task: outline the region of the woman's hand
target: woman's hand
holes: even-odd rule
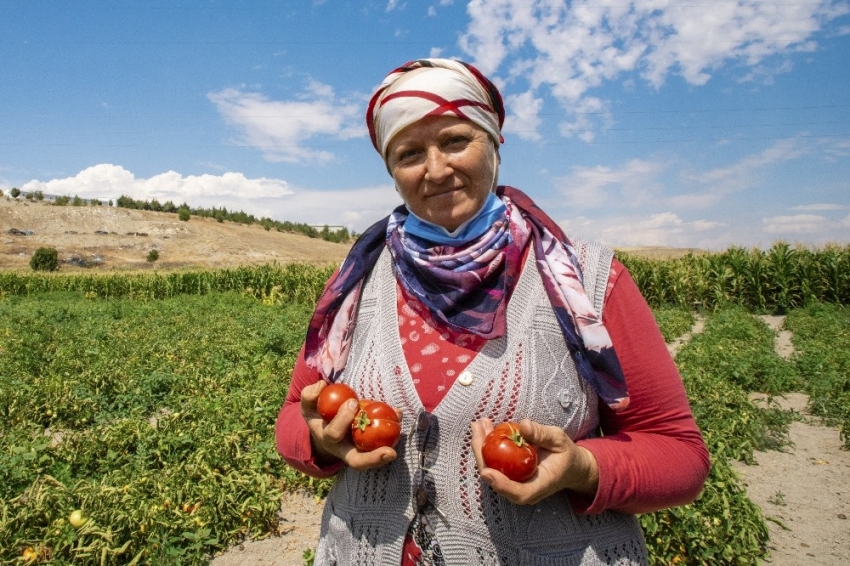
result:
[[[341,406],[336,416],[331,422],[325,423],[317,411],[318,396],[327,384],[324,380],[315,383],[302,389],[300,404],[302,414],[308,425],[316,460],[328,464],[334,459],[341,460],[347,465],[355,469],[364,470],[382,466],[396,459],[397,453],[392,447],[382,447],[370,452],[359,452],[351,440],[349,434],[351,424],[359,410],[358,401],[351,399]]]
[[[482,448],[486,435],[495,428],[493,423],[488,417],[472,423],[472,445],[481,478],[497,492],[515,504],[526,505],[536,504],[543,499],[563,489],[569,489],[592,499],[596,494],[598,483],[598,467],[595,457],[586,449],[576,445],[561,428],[553,426],[546,426],[527,419],[520,421],[520,432],[526,440],[537,447],[539,461],[537,470],[531,478],[525,482],[514,482],[498,471],[488,467],[483,463]]]

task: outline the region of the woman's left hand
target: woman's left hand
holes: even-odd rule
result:
[[[526,505],[536,504],[543,499],[563,489],[569,489],[592,499],[596,494],[598,483],[598,467],[595,457],[586,449],[575,444],[563,430],[555,426],[548,426],[526,419],[519,423],[521,435],[538,449],[539,467],[529,480],[521,483],[510,480],[505,475],[494,469],[486,467],[483,460],[482,449],[485,437],[495,426],[488,417],[472,423],[472,445],[481,478],[497,492],[515,504]]]

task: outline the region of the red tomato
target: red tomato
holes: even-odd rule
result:
[[[529,479],[534,473],[537,467],[538,460],[536,448],[525,440],[520,434],[518,424],[513,422],[505,422],[496,426],[486,437],[482,449],[482,455],[486,466],[497,470],[512,480],[518,482],[523,482]]]
[[[358,399],[354,390],[346,384],[340,383],[333,383],[326,386],[321,392],[318,398],[317,407],[319,414],[325,422],[330,422],[336,415],[341,405],[350,399]]]
[[[366,452],[385,446],[394,446],[400,437],[401,429],[399,418],[394,408],[381,401],[372,401],[361,408],[351,425],[352,439],[358,450]]]

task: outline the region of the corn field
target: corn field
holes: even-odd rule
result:
[[[733,247],[721,253],[697,255],[690,254],[681,258],[664,260],[650,260],[631,255],[617,255],[629,270],[650,306],[676,305],[699,311],[716,309],[737,304],[754,313],[784,313],[791,309],[816,302],[850,304],[850,245],[825,247],[820,249],[793,247],[783,242],[777,242],[768,250]]]
[[[204,295],[212,292],[245,291],[259,299],[273,294],[288,302],[299,303],[314,303],[333,271],[333,267],[294,263],[283,266],[276,264],[228,269],[159,273],[65,274],[47,273],[0,273],[0,294],[15,295],[29,295],[57,291],[79,292],[91,297],[109,298],[126,297],[140,299],[166,299],[181,295]]]
[[[736,304],[756,313],[783,313],[793,308],[816,302],[850,304],[850,245],[810,249],[777,242],[768,250],[732,247],[721,253],[690,255],[675,259],[646,259],[635,255],[618,254],[619,259],[625,264],[649,304],[653,307],[673,305],[699,311],[712,310]],[[275,295],[288,302],[315,302],[334,267],[303,264],[271,265],[227,269],[162,273],[65,274],[0,272],[0,293],[11,295],[29,295],[52,291],[76,291],[95,297],[122,297],[162,299],[181,295],[228,291],[248,292],[258,298]]]

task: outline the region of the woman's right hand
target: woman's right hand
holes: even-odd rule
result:
[[[382,447],[370,452],[361,452],[354,446],[349,434],[352,423],[359,409],[359,403],[352,399],[343,404],[332,421],[326,424],[318,413],[317,404],[319,395],[327,384],[323,379],[316,383],[306,387],[301,392],[300,406],[302,414],[308,425],[316,461],[329,464],[331,459],[341,460],[348,466],[358,470],[364,470],[380,467],[396,459],[397,453],[392,447]]]

